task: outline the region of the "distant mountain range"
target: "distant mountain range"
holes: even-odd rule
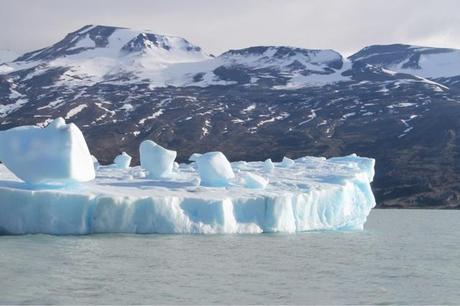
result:
[[[306,155],[332,156],[352,153],[377,158],[377,170],[374,184],[378,205],[382,207],[460,207],[460,50],[414,46],[401,44],[369,46],[346,58],[334,50],[315,50],[281,46],[260,46],[228,51],[218,56],[211,55],[182,38],[117,27],[90,25],[68,34],[64,39],[49,47],[17,56],[10,52],[0,52],[0,95],[0,130],[26,124],[46,125],[53,117],[61,116],[79,125],[84,132],[91,150],[101,162],[108,163],[123,149],[138,159],[137,147],[142,140],[151,139],[178,151],[180,160],[186,160],[191,153],[222,149],[232,160],[244,159],[259,160],[271,157],[278,160],[285,154],[291,157]]]

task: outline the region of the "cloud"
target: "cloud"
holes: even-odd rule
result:
[[[330,48],[349,54],[369,44],[385,44],[398,42],[425,45],[460,48],[460,19],[456,16],[460,6],[457,0],[430,0],[426,1],[412,0],[394,0],[390,1],[376,0],[308,0],[244,0],[215,1],[209,0],[187,1],[172,0],[166,1],[148,0],[81,0],[77,1],[49,0],[0,0],[0,49],[10,49],[23,52],[45,47],[59,40],[67,33],[75,30],[87,24],[99,24],[123,26],[141,29],[148,29],[161,34],[170,34],[184,37],[211,53],[218,54],[226,50],[258,45],[288,45],[306,48]]]

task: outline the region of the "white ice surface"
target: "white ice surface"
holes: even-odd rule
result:
[[[114,232],[135,233],[238,233],[289,232],[319,230],[361,230],[375,201],[370,185],[374,173],[374,160],[355,156],[330,159],[308,157],[297,159],[293,168],[285,168],[276,163],[272,173],[266,173],[263,162],[233,163],[233,167],[239,171],[253,173],[267,178],[270,182],[264,190],[245,188],[239,185],[231,185],[225,188],[216,188],[197,186],[198,174],[192,165],[182,164],[173,180],[152,180],[141,177],[142,170],[138,167],[123,170],[110,167],[99,167],[96,180],[63,189],[50,188],[33,189],[16,178],[4,166],[0,164],[0,232],[12,234],[38,233],[61,234],[81,234]]]

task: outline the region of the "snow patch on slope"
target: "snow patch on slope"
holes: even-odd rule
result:
[[[84,109],[88,107],[87,104],[81,104],[68,111],[67,115],[65,117],[66,120],[69,119],[74,116],[81,112]]]

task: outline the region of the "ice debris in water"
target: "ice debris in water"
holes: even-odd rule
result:
[[[122,153],[116,156],[114,160],[114,165],[119,168],[122,169],[128,169],[130,166],[130,162],[131,164],[132,157],[125,152],[122,152]]]
[[[146,169],[149,173],[149,177],[153,179],[158,179],[171,177],[173,171],[174,163],[178,152],[163,148],[163,147],[150,140],[144,140],[140,145],[139,151],[140,153],[140,163],[142,168]]]
[[[57,118],[46,127],[42,128],[35,126],[22,126],[3,131],[0,131],[0,161],[18,177],[25,182],[33,184],[42,184],[53,183],[64,184],[89,181],[95,179],[95,171],[93,161],[82,133],[78,127],[72,123],[66,124],[64,118]]]
[[[201,181],[201,185],[205,186],[214,187],[221,187],[228,186],[230,182],[235,176],[232,167],[230,163],[222,152],[209,152],[199,156],[196,160]]]

